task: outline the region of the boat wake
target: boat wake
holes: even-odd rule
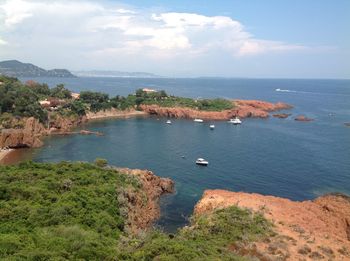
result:
[[[284,89],[283,89],[278,88],[274,90],[277,92],[293,93],[306,94],[323,95],[333,95],[350,96],[349,94],[339,93],[329,93],[315,92],[303,91],[299,91]]]
[[[280,92],[287,92],[296,93],[299,91],[295,91],[286,89],[281,89],[277,88],[279,89],[275,89],[275,91]]]

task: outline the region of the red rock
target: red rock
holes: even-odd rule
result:
[[[292,114],[280,113],[282,114],[273,114],[273,117],[279,118],[283,119],[288,117]]]
[[[266,118],[269,116],[269,112],[279,110],[293,108],[289,105],[281,102],[275,104],[267,102],[254,100],[235,100],[233,102],[235,106],[233,109],[220,111],[221,112],[213,111],[201,111],[190,108],[182,107],[161,107],[157,105],[141,105],[140,108],[149,114],[154,115],[165,117],[182,118],[186,118],[190,119],[199,118],[206,120],[227,120],[236,116],[242,118],[253,117]]]
[[[40,137],[46,133],[44,126],[36,119],[32,117],[28,118],[22,120],[24,125],[22,129],[3,129],[0,134],[0,147],[8,147],[12,148],[27,147],[39,147],[43,144]]]
[[[123,168],[114,168],[119,172],[138,177],[141,182],[142,186],[142,190],[146,195],[148,200],[146,202],[143,197],[140,197],[140,193],[135,193],[131,191],[127,191],[127,197],[129,201],[128,218],[128,226],[132,233],[136,233],[142,230],[150,227],[156,219],[160,217],[160,212],[159,199],[161,195],[174,192],[174,182],[168,178],[164,178],[156,176],[153,172],[146,170],[133,169]]]
[[[313,119],[309,118],[307,118],[307,117],[303,115],[300,115],[296,117],[295,120],[296,121],[301,121],[306,122],[313,121]]]
[[[222,190],[206,190],[201,199],[197,204],[194,211],[195,215],[207,214],[216,209],[232,206],[236,206],[249,209],[262,214],[274,224],[274,229],[278,236],[269,238],[269,242],[256,242],[258,251],[263,252],[271,245],[280,246],[283,239],[284,249],[277,249],[287,253],[291,258],[286,260],[300,260],[304,258],[299,251],[303,246],[308,245],[312,251],[319,252],[325,255],[333,252],[332,260],[350,260],[350,254],[342,253],[338,249],[350,249],[350,197],[343,195],[333,194],[322,196],[312,201],[307,200],[302,202],[292,201],[288,199],[271,196],[266,196],[253,193],[233,192]]]

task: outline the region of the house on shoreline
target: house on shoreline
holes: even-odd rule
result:
[[[147,88],[143,88],[142,91],[148,93],[156,93],[157,91],[158,90]]]

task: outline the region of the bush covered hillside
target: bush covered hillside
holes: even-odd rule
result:
[[[137,100],[135,101],[137,105],[144,104],[154,104],[158,105],[162,107],[185,107],[199,110],[208,111],[219,111],[232,109],[234,107],[233,102],[225,99],[196,99],[173,96],[168,95],[165,91],[151,92],[146,92],[141,89],[137,90],[135,95]]]
[[[229,208],[218,210],[211,214],[192,218],[190,226],[182,228],[174,235],[170,235],[157,231],[151,232],[141,239],[125,241],[120,245],[123,250],[119,256],[120,260],[162,260],[166,261],[171,260],[191,261],[234,260],[252,260],[247,257],[242,257],[240,252],[231,246],[248,244],[254,241],[261,240],[274,235],[271,223],[266,220],[262,215],[252,213],[248,210],[244,210],[237,207],[229,207]],[[256,253],[242,253],[248,256]]]
[[[47,84],[41,84],[33,81],[29,81],[24,84],[17,79],[0,75],[0,115],[7,115],[23,117],[34,117],[38,119],[42,122],[46,122],[48,118],[48,109],[40,104],[39,102],[43,100],[50,99],[55,108],[61,104],[65,104],[68,109],[74,102],[71,96],[71,92],[65,88],[62,84],[50,89]],[[62,110],[64,109],[62,105]]]
[[[124,174],[105,166],[105,162],[100,159],[95,163],[103,167],[92,164],[79,162],[75,163],[66,162],[56,163],[36,163],[30,162],[22,163],[17,166],[0,166],[0,260],[183,260],[246,260],[230,250],[230,246],[236,242],[250,242],[271,235],[271,224],[260,215],[234,207],[214,212],[214,214],[192,218],[191,226],[180,229],[174,236],[159,231],[153,230],[137,235],[131,235],[125,226],[128,213],[127,201],[125,197],[125,191],[132,191],[143,194],[141,183],[136,177]]]
[[[123,195],[123,190],[140,190],[140,184],[137,179],[132,176],[123,174],[111,169],[104,169],[88,163],[74,163],[62,162],[57,164],[28,162],[15,166],[0,166],[0,260],[12,257],[16,259],[29,259],[38,260],[57,259],[74,260],[78,259],[91,260],[112,260],[116,255],[118,241],[125,228],[125,220],[127,216],[127,209]]]

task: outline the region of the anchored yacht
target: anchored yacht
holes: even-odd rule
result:
[[[202,158],[198,158],[195,163],[198,165],[201,165],[206,166],[210,163],[209,162]]]
[[[234,124],[235,125],[241,124],[243,122],[237,117],[233,118],[235,119],[231,119],[227,122]]]

